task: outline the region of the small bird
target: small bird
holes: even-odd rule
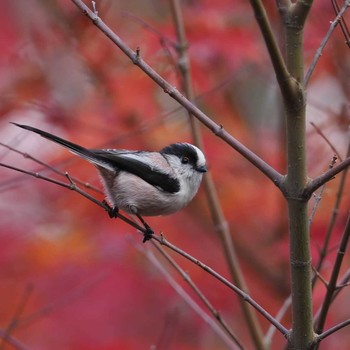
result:
[[[12,123],[17,126],[36,133],[47,139],[57,143],[67,148],[73,153],[95,165],[99,172],[107,200],[111,204],[110,217],[115,217],[119,209],[137,216],[145,227],[146,231],[144,238],[144,242],[151,238],[153,232],[141,216],[151,216],[166,215],[174,213],[186,206],[193,198],[198,191],[203,175],[207,170],[205,156],[199,148],[189,143],[174,143],[157,152],[116,149],[88,149],[47,132],[27,125]]]

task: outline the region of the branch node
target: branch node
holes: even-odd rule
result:
[[[163,91],[171,96],[176,93],[177,89],[174,87],[168,87],[163,90]]]
[[[133,63],[133,64],[138,65],[139,65],[141,58],[140,52],[141,50],[139,46],[138,46],[135,51],[135,53],[131,58],[131,59]]]
[[[218,127],[213,130],[214,135],[218,136],[223,133],[224,128],[222,124],[221,123]]]
[[[308,201],[309,197],[304,196],[304,194],[301,196],[291,196],[287,195],[284,197],[288,200],[292,200],[295,201],[304,202]],[[311,193],[310,196],[311,198]]]
[[[98,17],[98,12],[96,7],[96,3],[97,2],[93,1],[92,2],[93,13]]]
[[[89,16],[89,14],[87,10],[84,10],[84,14],[90,17],[94,25],[98,25],[98,23],[100,19],[98,15],[98,11],[96,6],[96,2],[94,1],[92,1],[92,11],[94,15],[95,16]]]
[[[164,245],[166,241],[165,237],[164,236],[163,232],[160,232],[160,236],[159,243],[162,245]]]
[[[303,268],[308,266],[311,265],[311,259],[307,261],[306,261],[291,259],[291,265],[294,267],[299,268]]]
[[[65,177],[69,180],[70,184],[70,185],[69,189],[74,190],[76,189],[76,185],[72,179],[68,172],[65,172]]]

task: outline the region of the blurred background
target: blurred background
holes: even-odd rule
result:
[[[145,255],[152,247],[141,244],[142,237],[136,230],[119,220],[111,220],[101,208],[74,192],[34,177],[0,167],[0,329],[14,337],[28,349],[226,349],[228,344],[185,301],[169,284],[155,264]],[[192,141],[187,113],[140,70],[68,0],[19,0],[1,2],[0,21],[0,162],[66,182],[66,178],[53,172],[45,164],[101,189],[94,167],[47,140],[16,127],[8,122],[29,124],[90,148],[118,148],[158,150],[173,142]],[[280,172],[285,174],[285,146],[283,114],[278,87],[262,37],[248,2],[240,0],[183,0],[182,7],[188,40],[192,76],[197,105],[214,120]],[[276,187],[249,163],[211,132],[202,127],[205,153],[252,297],[274,316],[289,295],[288,228],[285,202]],[[345,159],[349,140],[349,52],[340,28],[336,28],[317,65],[308,88],[308,175],[313,178],[329,168],[334,152],[321,135],[325,135],[341,157]],[[139,47],[142,58],[172,84],[180,89],[180,82],[176,65],[176,34],[169,1],[101,0],[96,3],[99,16],[134,50]],[[202,189],[191,204],[180,212],[168,217],[154,217],[147,220],[156,233],[163,232],[167,239],[228,278],[229,274],[222,248]],[[225,319],[247,349],[252,348],[236,295],[200,269],[177,255],[171,253]],[[314,3],[305,31],[305,61],[308,68],[335,15],[329,0],[321,0]],[[340,176],[326,185],[311,226],[313,263],[317,263],[337,196]],[[347,181],[332,234],[322,276],[328,278],[349,209],[349,181]],[[343,289],[331,309],[327,327],[350,317],[348,289]],[[325,341],[322,349],[345,348],[350,340],[349,330],[344,329]],[[283,40],[277,9],[271,4],[266,4],[269,17],[281,44]],[[157,255],[160,263],[194,300],[202,305],[180,276]],[[323,299],[325,286],[318,281],[314,291],[315,313]],[[284,339],[279,333],[272,340],[271,349],[281,349]],[[348,254],[341,273],[346,272],[350,265]],[[290,312],[281,321],[290,328]],[[103,195],[80,186],[100,200]],[[10,349],[11,345],[0,340],[0,349]],[[270,325],[259,317],[264,332]],[[28,154],[45,165],[24,156]]]

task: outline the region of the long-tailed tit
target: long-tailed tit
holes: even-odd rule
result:
[[[158,152],[106,149],[88,149],[31,126],[13,123],[19,127],[36,133],[67,148],[72,152],[95,165],[99,172],[108,201],[112,206],[109,216],[114,217],[119,209],[136,216],[141,220],[147,231],[144,241],[150,238],[153,232],[141,217],[172,214],[186,206],[193,198],[197,192],[202,179],[203,173],[207,171],[205,158],[201,150],[195,146],[188,143],[177,143],[169,145]]]

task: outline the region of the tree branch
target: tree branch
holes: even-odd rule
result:
[[[6,334],[8,333],[4,330],[0,329],[0,337],[6,340],[7,343],[12,345],[15,349],[20,350],[30,350],[30,348],[25,345],[21,342],[15,338],[9,335]]]
[[[290,7],[290,11],[291,25],[298,27],[303,28],[304,25],[307,17],[311,8],[313,1],[314,0],[298,0]]]
[[[250,0],[251,5],[253,9],[254,13],[262,34],[272,62],[278,83],[283,97],[286,104],[294,103],[294,97],[297,92],[295,81],[292,78],[288,70],[274,35],[268,18],[263,4],[261,0]],[[283,1],[280,8],[284,7],[288,5],[288,1]]]
[[[288,337],[289,331],[261,306],[253,299],[246,293],[233,284],[208,266],[203,263],[199,260],[193,257],[184,251],[175,246],[166,240],[163,235],[159,237],[154,234],[153,239],[157,240],[160,244],[165,246],[174,251],[188,260],[195,264],[218,280],[232,290],[238,295],[246,302],[250,304],[253,307],[266,319],[277,328],[284,337]]]
[[[248,303],[254,307],[258,312],[268,320],[286,337],[289,331],[277,321],[263,308],[247,294],[212,269],[179,248],[170,243],[163,236],[159,237],[154,234],[151,238],[181,255],[190,261],[194,263],[213,276],[218,280],[231,289]],[[44,180],[77,192],[94,203],[105,209],[107,211],[109,210],[108,206],[103,202],[101,202],[80,189],[72,183],[67,183],[46,177],[38,173],[35,173],[21,169],[0,162],[0,166],[16,171]],[[119,218],[128,224],[134,227],[141,232],[146,233],[145,229],[126,217],[119,213],[117,213],[118,218]]]
[[[319,343],[322,340],[343,328],[349,325],[350,325],[350,319],[348,319],[344,321],[329,329],[316,337],[315,342],[315,343]]]
[[[350,5],[350,0],[345,0],[344,4],[339,12],[336,17],[334,21],[331,22],[330,27],[326,35],[322,41],[319,48],[318,48],[311,64],[309,68],[305,77],[305,86],[307,86],[310,80],[312,74],[315,68],[318,61],[322,55],[322,52],[326,45],[332,34],[339,22],[342,26],[342,17],[347,9]],[[343,32],[344,34],[344,29]],[[348,45],[348,40],[347,43]]]
[[[135,52],[128,47],[103,21],[80,0],[71,0],[75,5],[82,10],[85,15],[127,56],[128,56],[133,63],[141,69],[169,95],[191,113],[216,135],[223,140],[266,175],[277,187],[282,188],[284,177],[272,167],[241,143],[224,130],[223,126],[217,124],[178,91],[175,87],[170,84],[156,72],[141,58],[139,49]]]
[[[313,192],[314,192],[320,187],[327,182],[334,178],[335,176],[336,175],[342,171],[347,171],[347,169],[350,165],[350,156],[343,161],[343,162],[331,169],[330,169],[307,184],[303,192],[302,197],[306,199],[310,198]]]
[[[321,271],[326,256],[329,248],[329,244],[330,240],[336,221],[339,211],[341,200],[344,193],[345,186],[346,180],[347,170],[342,172],[337,191],[336,198],[332,211],[331,217],[327,228],[323,244],[320,253],[319,260],[316,265],[315,268],[316,271]],[[350,142],[349,142],[346,156],[349,157],[350,155]],[[312,284],[313,288],[317,280],[315,275],[313,278]],[[314,323],[317,323],[316,320],[317,317],[314,317]]]
[[[64,175],[69,179],[69,183],[64,182],[44,176],[39,173],[36,173],[15,167],[4,163],[0,163],[0,167],[7,168],[21,173],[26,174],[45,181],[49,182],[76,192],[101,207],[108,212],[111,208],[103,201],[101,202],[86,192],[82,190],[75,184],[67,173]],[[147,233],[146,229],[118,212],[119,213],[115,213],[116,216],[126,223],[135,228],[143,233]]]
[[[210,170],[203,179],[204,187],[210,211],[214,226],[217,230],[219,235],[227,263],[232,279],[239,289],[248,292],[248,288],[243,274],[240,265],[233,242],[231,233],[220,203],[215,185]],[[176,46],[178,54],[178,65],[181,76],[182,86],[184,92],[186,96],[190,101],[194,100],[193,86],[192,81],[190,62],[188,55],[188,45],[183,17],[180,2],[179,0],[171,0],[170,2],[177,35],[178,44]],[[257,350],[261,350],[265,349],[262,331],[255,312],[244,300],[239,299],[240,305],[251,337]],[[193,140],[198,147],[204,149],[203,144],[199,121],[189,112],[189,118]]]
[[[324,326],[328,312],[330,306],[333,298],[333,295],[336,289],[337,281],[340,270],[346,250],[350,235],[350,211],[349,215],[341,241],[339,247],[335,263],[334,264],[330,280],[327,286],[327,291],[322,307],[320,315],[316,329],[316,333],[319,334],[323,331]]]
[[[244,348],[228,325],[224,320],[220,314],[200,290],[197,285],[193,282],[188,273],[186,273],[164,249],[156,242],[152,241],[152,244],[155,248],[167,261],[182,277],[204,304],[218,323],[212,323],[215,321],[209,317],[191,297],[173,278],[152,252],[149,250],[139,249],[161,272],[169,283],[177,292],[192,308],[201,317],[212,327],[213,331],[217,333],[228,346],[230,347],[235,343],[239,349],[243,350]],[[222,328],[218,328],[219,325]]]

